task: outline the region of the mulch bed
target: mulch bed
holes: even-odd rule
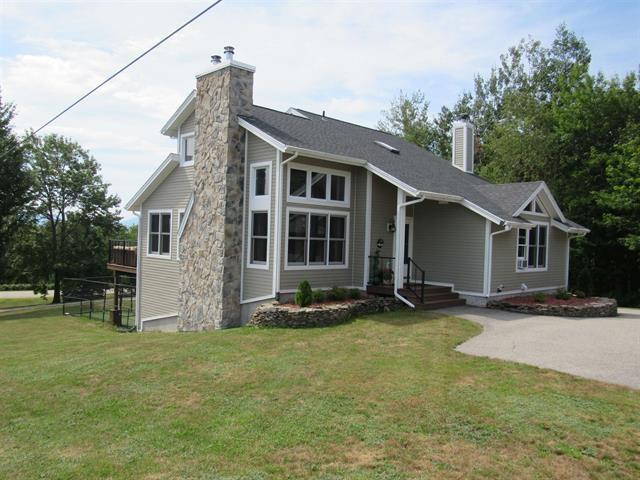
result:
[[[569,305],[576,306],[590,304],[598,301],[600,299],[593,297],[582,298],[574,297],[565,300],[559,299],[552,295],[546,295],[544,302],[536,302],[532,296],[523,296],[506,298],[501,300],[502,302],[514,304],[538,304],[542,303],[550,305]]]

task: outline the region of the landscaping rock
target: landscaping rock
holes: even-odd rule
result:
[[[392,311],[406,308],[403,303],[394,298],[384,297],[377,297],[348,302],[331,304],[318,304],[308,307],[300,308],[275,302],[267,303],[259,306],[252,315],[248,325],[263,327],[304,328],[315,327],[324,327],[344,323],[353,318],[362,315]]]
[[[565,305],[538,303],[517,303],[506,300],[492,300],[487,303],[487,308],[490,308],[514,312],[539,315],[571,317],[606,317],[617,316],[617,300],[603,297],[592,298],[590,302],[579,305]]]

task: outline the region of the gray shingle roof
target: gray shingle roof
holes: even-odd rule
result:
[[[477,175],[464,172],[454,167],[451,163],[418,146],[391,134],[295,108],[307,118],[254,105],[252,115],[242,117],[248,122],[285,145],[364,160],[417,190],[463,197],[504,220],[524,222],[511,216],[524,202],[542,182],[499,185],[493,184]],[[385,143],[400,151],[394,153],[378,145],[376,141]]]

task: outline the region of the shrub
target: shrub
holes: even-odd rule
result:
[[[537,292],[532,295],[533,300],[537,303],[545,303],[546,299],[546,294],[542,292]]]
[[[340,287],[334,286],[332,289],[327,292],[326,297],[328,300],[335,301],[340,301],[344,300],[348,298],[348,291],[345,289]]]
[[[571,294],[564,289],[560,289],[556,292],[555,296],[557,299],[562,300],[568,300],[571,298]]]
[[[306,307],[310,305],[313,300],[313,296],[311,286],[307,280],[303,280],[298,286],[298,289],[295,296],[295,303],[301,307]]]
[[[356,288],[351,288],[353,289],[349,289],[348,294],[349,298],[352,299],[359,299],[361,296],[361,292],[360,290]]]
[[[581,290],[576,290],[575,289],[574,294],[576,297],[582,299],[587,297],[585,296],[587,296],[585,292]]]
[[[325,293],[321,290],[314,290],[312,294],[312,297],[313,303],[320,303],[324,301],[325,299]]]

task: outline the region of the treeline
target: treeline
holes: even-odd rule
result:
[[[28,134],[20,140],[13,130],[11,123],[15,113],[14,106],[5,102],[0,98],[0,284],[27,284],[37,291],[46,292],[47,286],[54,288],[53,303],[60,302],[61,280],[65,277],[107,276],[108,239],[126,234],[126,228],[120,224],[119,198],[107,192],[109,185],[103,181],[98,163],[86,150],[72,140],[53,134],[40,137]]]
[[[629,72],[622,77],[590,73],[591,54],[585,41],[561,24],[551,45],[547,47],[537,40],[529,38],[510,48],[486,77],[477,74],[472,91],[462,93],[455,104],[431,116],[426,95],[420,91],[407,95],[401,92],[384,114],[378,128],[397,134],[446,158],[451,156],[451,128],[453,120],[460,115],[469,115],[476,128],[476,173],[498,183],[543,180],[550,186],[567,217],[591,229],[591,234],[571,242],[570,286],[590,294],[616,297],[622,305],[640,305],[640,86],[638,72]]]

